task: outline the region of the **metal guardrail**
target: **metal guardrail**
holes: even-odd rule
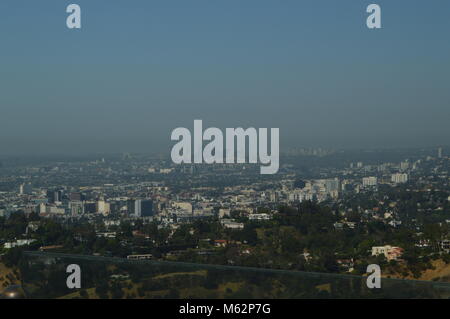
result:
[[[275,269],[252,267],[197,263],[149,260],[134,260],[123,258],[72,254],[60,253],[54,253],[34,251],[24,251],[25,255],[33,257],[82,260],[107,263],[119,263],[142,264],[152,266],[173,266],[189,268],[199,268],[216,270],[233,271],[254,272],[285,275],[299,276],[313,278],[328,278],[348,280],[352,279],[365,280],[365,276],[339,274],[331,273],[311,272]],[[450,290],[450,283],[433,281],[417,280],[394,278],[389,278],[383,277],[381,281],[393,283],[404,283],[412,285],[428,285],[437,288],[442,288]]]

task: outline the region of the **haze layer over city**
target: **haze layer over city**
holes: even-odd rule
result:
[[[0,77],[1,94],[0,143],[2,155],[30,155],[141,152],[170,152],[170,132],[177,127],[192,127],[194,119],[203,119],[205,127],[280,127],[281,151],[290,147],[381,148],[440,146],[447,144],[450,133],[449,120],[450,84],[448,80],[450,47],[448,39],[450,3],[443,1],[430,4],[424,1],[378,1],[383,10],[382,29],[370,31],[366,26],[366,3],[357,1],[285,1],[281,4],[266,0],[212,2],[204,0],[192,1],[134,1],[132,5],[124,1],[77,1],[82,9],[83,26],[79,31],[65,28],[65,2],[8,0],[0,3],[0,27],[2,71]]]

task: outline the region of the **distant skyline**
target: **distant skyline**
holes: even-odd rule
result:
[[[2,0],[0,4],[0,155],[115,153],[131,152],[148,153],[170,152],[170,132],[177,127],[192,128],[194,119],[202,119],[205,127],[280,127],[281,153],[293,147],[358,148],[433,147],[450,145],[450,40],[450,1],[379,1],[287,0],[282,2],[273,0],[222,1],[198,0],[112,1]],[[365,24],[366,6],[375,2],[382,7],[382,30],[368,30]],[[69,3],[78,3],[82,9],[82,30],[67,30],[65,9]]]

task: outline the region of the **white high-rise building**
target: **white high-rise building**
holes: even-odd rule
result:
[[[406,183],[408,180],[408,174],[404,173],[395,173],[397,174],[392,174],[391,179],[392,182],[395,183]]]
[[[365,177],[362,179],[363,185],[363,187],[368,187],[377,186],[377,177],[372,176],[370,177]]]
[[[101,214],[106,215],[110,213],[110,204],[107,202],[102,198],[96,202],[96,211]]]

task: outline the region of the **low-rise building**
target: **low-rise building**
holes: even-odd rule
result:
[[[395,260],[402,256],[403,252],[403,248],[387,245],[383,246],[376,246],[372,247],[372,256],[375,256],[384,255],[385,257],[388,261]]]

